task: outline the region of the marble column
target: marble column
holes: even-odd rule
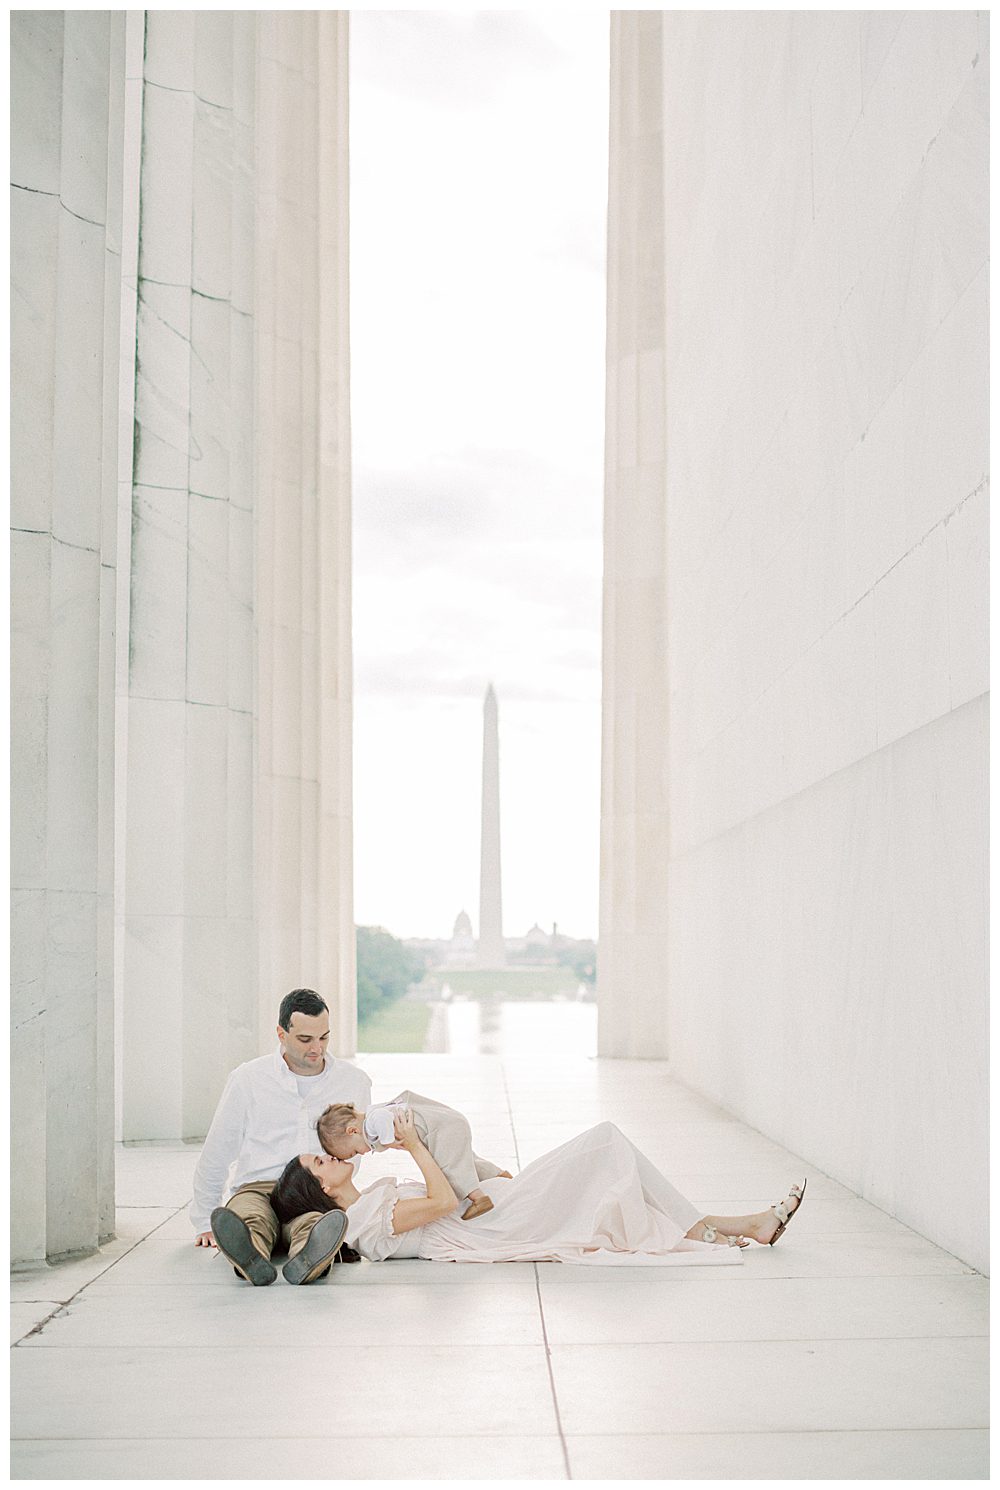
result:
[[[477,963],[482,968],[501,968],[506,964],[502,927],[502,904],[499,775],[498,708],[493,684],[488,687],[484,702],[483,755],[481,819],[480,916],[477,949]]]
[[[348,208],[347,13],[261,12],[258,19],[256,238],[256,605],[258,648],[258,724],[256,841],[260,1043],[272,1041],[277,1001],[292,986],[314,986],[330,1004],[334,1046],[340,1054],[353,1054],[356,1036],[351,819],[350,466],[347,234]]]
[[[124,16],[121,12],[15,12],[12,19],[12,557],[12,1254],[15,1262],[90,1250],[113,1232],[113,989],[115,532],[122,110],[124,94]]]
[[[667,865],[669,846],[666,743],[669,712],[665,617],[666,593],[664,395],[663,127],[661,77],[662,15],[657,12],[613,12],[611,18],[611,86],[603,647],[603,713],[600,920],[598,971],[599,1051],[604,1056],[666,1057]]]
[[[196,1137],[204,1134],[228,1070],[257,1052],[252,860],[253,828],[253,188],[256,19],[251,12],[151,12],[146,12],[142,115],[142,177],[138,282],[127,742],[122,1029],[122,1129],[124,1138]]]

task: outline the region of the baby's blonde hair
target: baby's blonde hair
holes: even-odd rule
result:
[[[318,1120],[317,1129],[318,1135],[325,1151],[331,1153],[330,1142],[345,1135],[348,1125],[362,1115],[352,1104],[338,1103],[329,1105]]]

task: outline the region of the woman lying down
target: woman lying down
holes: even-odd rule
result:
[[[359,1192],[351,1163],[328,1155],[304,1154],[289,1161],[269,1201],[283,1223],[305,1213],[343,1209],[349,1221],[343,1243],[373,1262],[397,1257],[456,1262],[554,1261],[577,1264],[620,1265],[724,1264],[742,1261],[741,1251],[750,1241],[773,1246],[801,1204],[806,1182],[793,1186],[786,1200],[763,1212],[733,1217],[702,1215],[611,1122],[601,1123],[535,1160],[513,1178],[495,1178],[484,1183],[494,1208],[464,1224],[455,1213],[461,1203],[416,1131],[409,1111],[397,1117],[396,1135],[421,1170],[424,1184],[383,1177]]]

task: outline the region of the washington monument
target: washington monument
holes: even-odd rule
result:
[[[499,798],[499,779],[498,710],[495,692],[491,683],[485,695],[484,716],[481,840],[480,910],[477,961],[480,968],[502,968],[505,964],[502,922]]]

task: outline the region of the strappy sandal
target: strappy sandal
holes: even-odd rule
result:
[[[702,1241],[709,1243],[716,1243],[718,1240],[718,1232],[716,1228],[704,1222]],[[744,1238],[732,1236],[726,1236],[726,1244],[730,1247],[741,1247],[747,1245]]]
[[[801,1185],[796,1184],[791,1187],[788,1197],[771,1207],[772,1212],[779,1222],[779,1226],[767,1245],[773,1246],[782,1235],[790,1221],[799,1210],[803,1199],[807,1183],[805,1178]],[[787,1202],[794,1199],[798,1202],[790,1211]]]

